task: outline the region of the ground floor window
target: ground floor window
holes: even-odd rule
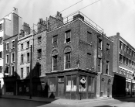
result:
[[[95,78],[94,77],[90,77],[89,75],[88,80],[88,92],[94,93],[95,87]]]
[[[86,84],[87,82],[87,80],[86,76],[80,76],[79,79],[79,91],[81,92],[85,92],[87,88]]]
[[[77,82],[76,76],[73,76],[69,75],[71,76],[66,76],[66,91],[76,91],[77,89],[77,85],[76,82],[77,84],[76,80]]]
[[[49,78],[49,92],[56,92],[56,78],[52,77],[53,78]]]

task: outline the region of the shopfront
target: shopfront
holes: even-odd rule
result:
[[[91,71],[87,71],[79,69],[72,69],[74,70],[65,71],[61,71],[57,72],[47,73],[48,83],[49,89],[48,93],[48,97],[54,98],[56,97],[60,98],[75,99],[84,99],[93,98],[95,97],[96,89],[95,88],[96,84],[95,86],[96,80],[96,73]]]

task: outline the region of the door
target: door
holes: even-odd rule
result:
[[[64,95],[64,76],[60,77],[58,77],[58,97],[63,97]]]

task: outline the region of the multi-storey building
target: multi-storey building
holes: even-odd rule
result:
[[[3,65],[3,60],[2,56],[4,56],[3,53],[3,39],[5,39],[14,35],[18,34],[20,27],[21,19],[22,18],[18,16],[18,11],[15,7],[14,10],[3,18],[1,19],[0,20],[0,89],[3,88],[3,83],[4,85],[3,78],[3,70],[4,72]],[[4,95],[4,90],[3,93]]]
[[[17,75],[17,49],[18,35],[14,35],[14,36],[9,37],[5,39],[4,39],[3,43],[4,41],[3,46],[4,44],[4,56],[3,54],[4,60],[3,62],[4,66],[3,65],[4,73],[4,83],[5,85],[4,84],[5,88],[4,86],[5,90],[5,94],[10,95],[16,95],[17,92],[16,91],[17,87],[15,86],[17,85],[16,81],[17,77],[16,79]]]
[[[30,66],[31,62],[30,61],[32,57],[31,56],[31,46],[33,46],[33,33],[30,29],[29,25],[26,23],[24,23],[23,26],[21,33],[18,36],[18,43],[17,47],[18,47],[17,53],[18,53],[17,57],[18,61],[17,66],[17,74],[19,78],[18,77],[17,84],[17,91],[18,93],[16,94],[21,95],[28,95],[29,93],[30,76],[30,68],[31,64]]]
[[[54,28],[53,30],[47,32],[46,58],[46,67],[47,71],[46,73],[48,80],[48,86],[50,87],[48,93],[48,97],[56,97],[76,99],[92,98],[98,96],[102,95],[107,96],[111,96],[111,90],[113,78],[112,73],[112,41],[107,38],[103,33],[103,31],[99,26],[95,27],[89,19],[80,13],[78,13],[71,16],[70,16],[66,19],[70,19],[66,23],[62,20],[63,24]]]
[[[114,44],[113,45],[113,70],[114,74],[113,91],[113,95],[116,96],[121,96],[135,94],[135,92],[131,93],[133,90],[134,92],[135,90],[135,81],[133,80],[135,71],[135,51],[134,47],[133,47],[125,40],[121,37],[119,33],[118,33],[114,36],[109,37],[112,39]],[[132,91],[130,90],[132,89]]]

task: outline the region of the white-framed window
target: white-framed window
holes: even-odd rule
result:
[[[64,68],[67,69],[71,68],[71,52],[67,52],[66,54],[65,52],[64,61]]]
[[[2,22],[0,25],[0,32],[3,28],[2,27]]]
[[[52,55],[52,69],[53,71],[58,70],[58,55],[54,55],[53,57]]]
[[[0,60],[2,57],[2,51],[0,51]]]
[[[29,48],[30,42],[29,41],[25,42],[27,43],[27,50]]]
[[[15,47],[15,40],[12,40],[12,43],[11,46],[13,50]]]
[[[9,50],[9,43],[7,41],[6,46],[6,50]]]
[[[11,56],[11,63],[15,62],[15,53],[12,53]]]
[[[65,43],[67,43],[71,42],[71,30],[69,30],[65,32]]]
[[[23,68],[21,68],[21,78],[23,78]]]
[[[24,62],[24,56],[25,55],[21,54],[21,64],[25,63]]]
[[[9,54],[7,54],[6,57],[6,64],[10,63],[9,62]]]
[[[27,56],[27,61],[29,64],[30,60],[30,53],[28,51]]]
[[[21,50],[23,50],[23,42],[21,45]]]

